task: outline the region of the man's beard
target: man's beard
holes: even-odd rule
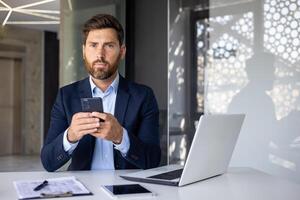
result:
[[[105,80],[113,76],[117,70],[118,69],[118,65],[121,58],[121,55],[119,55],[116,61],[117,62],[112,63],[112,65],[103,58],[99,59],[96,60],[91,63],[88,62],[85,56],[84,57],[85,66],[90,75],[94,78],[100,80]],[[107,65],[107,69],[98,69],[94,67],[93,66],[98,62],[100,62]]]

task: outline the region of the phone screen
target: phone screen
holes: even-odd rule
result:
[[[142,186],[138,184],[128,184],[126,185],[105,185],[104,187],[112,193],[112,194],[117,195],[135,194],[150,193],[150,194],[153,193]]]

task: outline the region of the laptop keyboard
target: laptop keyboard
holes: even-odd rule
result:
[[[168,180],[172,180],[177,178],[181,178],[180,177],[182,173],[183,169],[179,169],[177,170],[176,170],[160,174],[148,177],[149,178],[161,179]]]

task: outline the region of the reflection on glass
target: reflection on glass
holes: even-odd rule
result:
[[[223,16],[210,17],[208,21],[211,29],[205,29],[210,33],[209,47],[206,47],[205,52],[198,48],[198,74],[199,72],[198,80],[203,79],[203,70],[205,65],[205,83],[206,81],[205,111],[215,113],[225,113],[234,95],[236,95],[248,82],[247,74],[245,72],[245,61],[251,57],[253,53],[252,47],[253,41],[253,12],[248,12],[245,14],[227,15]],[[198,36],[204,35],[202,28],[204,26],[198,26]],[[197,95],[201,101],[204,92],[198,89]],[[198,81],[198,88],[202,88],[203,81]],[[198,105],[203,107],[203,103],[198,101]],[[199,62],[205,59],[207,63]],[[207,40],[207,36],[201,39]]]
[[[287,169],[295,171],[296,167],[295,163],[292,162],[288,160],[282,159],[284,158],[281,158],[278,156],[271,154],[270,153],[269,158],[270,162],[276,165],[278,165],[282,167],[287,168]]]
[[[240,35],[241,35],[247,39],[251,41],[251,43],[252,43],[254,35],[253,16],[253,12],[249,12],[242,15],[244,16],[237,21],[236,21],[235,25],[230,28],[235,31]]]
[[[197,92],[196,96],[197,100],[197,112],[204,112],[204,72],[205,74],[204,68],[206,64],[206,55],[208,48],[207,40],[206,39],[208,36],[209,31],[208,26],[209,28],[208,20],[206,19],[201,19],[196,22],[196,41],[195,41],[197,48]]]
[[[268,95],[272,98],[275,105],[275,109],[277,121],[287,116],[293,110],[297,110],[296,103],[299,96],[299,90],[294,88],[293,87],[291,84],[279,84],[275,85],[272,91],[267,92]]]
[[[186,143],[186,137],[184,133],[185,125],[185,89],[185,64],[182,58],[185,56],[184,49],[186,45],[186,41],[183,28],[184,24],[185,17],[185,13],[180,11],[177,9],[172,11],[175,17],[170,18],[169,45],[169,60],[168,71],[169,93],[168,101],[169,107],[168,119],[169,123],[169,163],[173,164],[175,163],[179,164],[183,164],[185,159]]]
[[[218,113],[235,112],[246,112],[246,118],[232,162],[235,166],[248,165],[276,175],[285,175],[300,182],[299,169],[299,151],[300,93],[300,0],[270,0],[252,1],[231,5],[225,1],[211,1],[221,6],[222,13],[217,9],[211,9],[209,24],[211,32],[209,34],[209,47],[206,55],[205,73],[205,93],[204,104],[205,112]]]
[[[289,64],[293,64],[299,60],[300,48],[300,41],[299,37],[300,27],[300,2],[298,1],[272,0],[266,0],[264,4],[264,25],[265,29],[264,34],[264,44],[265,48],[276,55],[280,57]]]
[[[191,28],[196,30],[192,48],[195,52],[195,60],[197,76],[193,86],[197,88],[196,100],[197,104],[196,111],[185,110],[189,105],[191,96],[185,96],[189,80],[185,79],[189,75],[185,74],[195,69],[187,69],[183,57],[189,58],[187,54],[180,55],[187,43],[185,32],[179,28],[184,29],[183,21],[186,17],[184,9],[175,17],[176,21],[171,21],[170,42],[169,54],[170,58],[169,73],[169,97],[170,111],[169,116],[170,128],[176,127],[179,134],[187,133],[189,121],[188,114],[197,112],[212,113],[229,113],[232,105],[237,108],[234,112],[248,111],[247,118],[251,120],[245,124],[238,149],[239,155],[233,160],[245,164],[256,163],[256,167],[267,171],[271,169],[280,170],[299,171],[299,157],[295,156],[295,151],[300,149],[300,138],[298,126],[300,122],[300,26],[300,0],[292,0],[230,1],[240,3],[232,4],[225,1],[210,1],[210,5],[217,4],[209,10],[210,16],[197,19]],[[178,150],[183,140],[182,134],[180,139],[174,139],[174,144]],[[181,129],[180,122],[185,119],[185,128]],[[190,143],[186,142],[186,148],[188,149]],[[251,163],[247,157],[253,157]],[[185,136],[187,142],[191,139]],[[184,80],[178,81],[178,77]],[[236,103],[232,99],[237,99]]]

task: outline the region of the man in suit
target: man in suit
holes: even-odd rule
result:
[[[50,127],[44,145],[41,151],[41,158],[44,168],[48,171],[55,171],[61,167],[71,159],[70,170],[125,169],[140,168],[144,169],[158,166],[160,161],[160,153],[158,125],[158,117],[159,113],[157,103],[152,90],[146,86],[127,81],[118,72],[118,67],[120,60],[124,58],[126,52],[126,48],[123,42],[124,36],[123,28],[120,24],[112,15],[100,14],[91,18],[84,24],[83,31],[83,57],[86,69],[90,77],[66,86],[59,90],[55,103],[52,109]],[[94,112],[82,112],[81,103],[80,99],[88,97],[102,97],[104,113]]]

